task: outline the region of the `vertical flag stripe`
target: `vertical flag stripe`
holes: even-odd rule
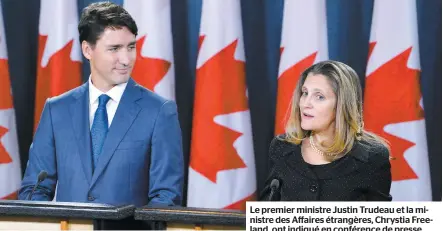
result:
[[[58,1],[46,0],[41,0],[39,30],[39,35],[37,73],[34,124],[34,128],[37,127],[44,104],[47,98],[59,95],[80,85],[81,83],[81,51],[78,36],[77,26],[78,22],[77,1],[73,0]]]
[[[255,197],[256,186],[254,153],[252,142],[252,134],[245,73],[245,62],[240,7],[240,0],[213,1],[209,0],[204,0],[202,10],[199,51],[197,63],[197,69],[193,123],[188,188],[188,206],[197,207],[244,209],[246,200],[250,200]]]
[[[390,142],[392,155],[396,159],[391,161],[392,167],[391,171],[393,183],[391,189],[393,200],[404,201],[412,201],[431,200],[430,176],[428,158],[425,128],[424,113],[420,88],[420,70],[417,23],[416,1],[408,0],[401,4],[393,0],[375,0],[371,29],[369,61],[367,66],[364,107],[365,128],[382,136]]]
[[[128,0],[123,2],[125,8],[136,22],[139,30],[136,47],[137,51],[137,59],[132,74],[135,81],[167,99],[175,100],[175,74],[173,58],[173,49],[171,25],[171,11],[170,0]]]
[[[21,170],[16,127],[15,116],[15,111],[13,106],[12,93],[8,65],[8,60],[6,40],[3,18],[2,12],[0,10],[0,199],[16,199],[21,180]]]
[[[312,1],[294,0],[290,1],[285,1],[284,7],[281,46],[281,56],[279,70],[276,110],[275,134],[281,134],[285,132],[284,128],[287,114],[295,87],[301,73],[307,68],[317,62],[328,59],[328,53],[325,0]]]

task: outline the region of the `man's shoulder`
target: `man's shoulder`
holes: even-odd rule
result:
[[[159,109],[164,105],[168,103],[169,104],[173,103],[173,101],[169,100],[150,90],[146,88],[139,84],[135,84],[135,88],[138,89],[141,93],[141,98],[137,103],[143,108],[148,108],[152,110],[153,108],[157,108]]]
[[[50,103],[52,107],[53,106],[62,104],[71,103],[71,102],[84,94],[87,89],[88,88],[84,85],[86,84],[83,84],[79,86],[61,94],[50,98],[48,98],[48,103]]]

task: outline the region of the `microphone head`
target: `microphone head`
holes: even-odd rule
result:
[[[276,189],[280,187],[280,181],[277,179],[273,179],[271,182],[270,187]]]
[[[40,182],[44,180],[47,176],[47,172],[43,170],[39,173],[38,177],[38,181]]]

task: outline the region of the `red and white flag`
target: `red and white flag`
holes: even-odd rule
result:
[[[82,59],[77,27],[78,21],[77,0],[71,0],[55,1],[51,0],[41,0],[40,10],[39,33],[38,55],[37,74],[35,108],[35,119],[34,128],[36,128],[39,122],[42,110],[47,98],[56,96],[76,87],[81,84],[81,61]]]
[[[187,206],[195,207],[245,209],[246,201],[254,199],[256,191],[256,176],[251,124],[245,73],[245,62],[240,5],[240,0],[227,0],[221,1],[203,0],[197,68],[190,161]]]
[[[167,99],[175,100],[175,77],[173,57],[173,47],[171,25],[171,11],[170,0],[126,0],[123,7],[129,12],[136,22],[139,30],[138,32],[136,48],[137,52],[137,59],[132,74],[135,81]]]
[[[373,14],[370,42],[369,60],[367,65],[364,107],[364,118],[366,129],[382,136],[390,142],[392,155],[396,159],[391,161],[392,167],[392,177],[393,183],[391,189],[393,200],[402,201],[427,201],[432,199],[431,193],[430,176],[425,128],[424,112],[422,102],[422,95],[420,89],[420,68],[417,23],[416,1],[406,0],[401,3],[393,0],[375,0]]]
[[[8,65],[8,60],[6,40],[3,17],[1,10],[0,13],[0,199],[17,199],[17,192],[20,186],[21,180],[21,169],[16,127],[15,112],[13,104],[12,95]]]
[[[281,54],[279,70],[275,129],[275,134],[283,134],[287,115],[293,93],[295,89],[301,73],[306,69],[315,63],[328,59],[328,47],[325,0],[306,1],[304,0],[293,0],[284,2],[284,7],[281,46]]]

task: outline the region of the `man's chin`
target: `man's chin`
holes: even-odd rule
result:
[[[116,85],[128,82],[130,77],[131,76],[128,75],[124,76],[117,76],[115,77],[113,83],[114,81],[115,86]]]

